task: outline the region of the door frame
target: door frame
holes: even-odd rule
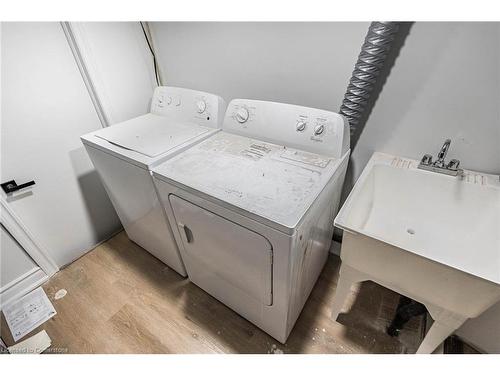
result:
[[[101,124],[102,128],[106,128],[113,122],[109,115],[110,111],[106,111],[96,88],[96,84],[92,78],[93,74],[89,74],[88,47],[85,41],[85,32],[80,24],[73,22],[60,22],[61,26],[84,82]]]
[[[0,197],[1,210],[0,211],[0,221],[4,226],[35,262],[46,274],[49,277],[55,274],[60,269],[53,260],[46,249],[37,242],[35,238],[21,220],[9,206],[4,197]]]

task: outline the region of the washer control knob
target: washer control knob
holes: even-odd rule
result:
[[[300,132],[304,131],[306,127],[307,123],[304,121],[298,121],[296,126],[296,130]]]
[[[207,105],[205,101],[204,100],[200,100],[196,102],[197,111],[199,114],[203,113],[206,109]]]
[[[244,123],[248,120],[249,116],[249,113],[247,109],[245,108],[240,108],[236,113],[236,120],[240,123]]]
[[[172,97],[168,96],[167,97],[163,99],[167,105],[170,105],[172,102]]]
[[[315,126],[314,130],[314,134],[316,135],[320,135],[324,132],[325,128],[323,124]]]

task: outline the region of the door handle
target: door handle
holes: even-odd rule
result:
[[[30,181],[23,184],[17,185],[17,184],[14,179],[1,184],[0,185],[6,194],[9,194],[25,188],[30,186],[35,185],[35,181]]]
[[[188,227],[181,223],[178,223],[178,225],[180,229],[181,234],[184,238],[187,244],[188,243],[192,242],[192,236],[191,232]]]

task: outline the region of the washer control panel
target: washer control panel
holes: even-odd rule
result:
[[[214,128],[220,128],[223,120],[226,105],[224,100],[217,95],[199,91],[181,88],[164,86],[160,86],[155,89],[152,100],[151,107],[151,113],[162,116],[166,116],[183,121],[187,121]]]
[[[240,99],[235,99],[229,103],[223,123],[223,130],[237,134],[307,151],[341,158],[350,148],[348,121],[338,113],[317,109],[281,103]]]

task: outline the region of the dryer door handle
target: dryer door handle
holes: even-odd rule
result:
[[[180,229],[181,236],[183,236],[186,243],[188,243],[192,242],[192,233],[190,229],[185,225],[181,223],[178,223],[178,225]]]

